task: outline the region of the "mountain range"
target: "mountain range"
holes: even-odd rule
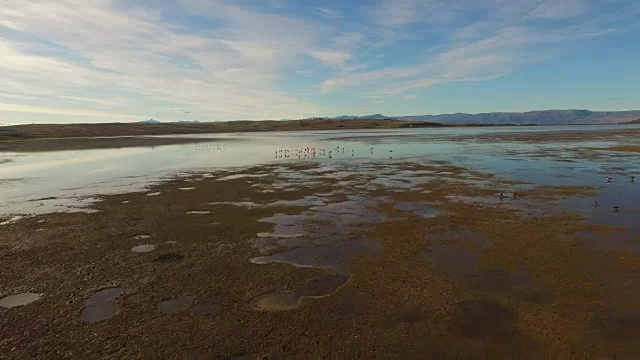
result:
[[[386,116],[381,114],[377,114],[361,116],[352,116],[346,115],[324,119],[348,120],[349,119],[390,119],[412,121],[423,121],[446,124],[475,124],[484,125],[517,124],[558,125],[587,124],[612,124],[629,122],[640,119],[640,110],[630,111],[612,111],[608,112],[584,110],[542,110],[544,111],[516,112],[504,112],[469,114],[463,113],[432,115],[398,116]]]

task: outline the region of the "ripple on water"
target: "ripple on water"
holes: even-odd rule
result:
[[[194,300],[192,297],[184,296],[179,296],[181,297],[172,298],[161,301],[157,306],[159,311],[164,314],[176,314],[188,310],[193,304]]]
[[[5,298],[0,299],[0,307],[7,308],[11,308],[23,306],[30,304],[40,299],[42,296],[41,294],[31,293],[22,293],[20,294],[12,295],[4,297]]]
[[[348,282],[349,277],[342,275],[330,275],[309,281],[301,285],[293,291],[281,291],[271,292],[260,296],[253,301],[254,307],[258,310],[262,310],[281,311],[290,310],[298,307],[301,303],[302,298],[319,298],[327,296],[334,293]]]
[[[94,322],[106,320],[116,315],[119,308],[118,304],[112,302],[113,299],[123,294],[124,290],[121,288],[107,288],[99,291],[95,293],[83,303],[84,307],[80,316],[82,321],[87,322]]]
[[[131,251],[137,253],[148,253],[154,251],[156,247],[152,244],[142,244],[144,245],[139,245],[132,247]]]

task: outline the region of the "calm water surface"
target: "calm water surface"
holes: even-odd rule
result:
[[[640,214],[640,179],[635,184],[628,181],[631,175],[640,175],[640,156],[632,153],[598,151],[589,156],[580,153],[584,148],[605,147],[621,144],[640,144],[633,134],[602,140],[531,142],[474,139],[474,136],[514,132],[539,132],[623,129],[633,126],[553,126],[547,127],[457,128],[360,131],[339,131],[288,132],[199,135],[188,135],[192,137],[217,138],[205,143],[154,147],[27,153],[0,153],[0,216],[5,217],[15,214],[39,214],[57,211],[85,211],[95,195],[139,191],[152,184],[192,172],[203,172],[265,164],[310,161],[325,165],[349,163],[352,169],[357,169],[358,165],[379,162],[415,161],[419,162],[442,161],[475,170],[496,174],[504,178],[540,185],[578,185],[602,187],[598,196],[600,203],[619,206],[626,211],[622,214],[612,214],[609,207],[589,211],[614,223],[618,219],[625,224]],[[317,156],[311,159],[299,158],[294,150],[306,147],[318,148]],[[613,183],[607,183],[605,176],[615,177]],[[582,202],[571,206],[588,208]],[[288,148],[290,156],[285,155]]]

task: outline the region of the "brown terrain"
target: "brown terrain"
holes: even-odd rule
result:
[[[105,196],[92,213],[53,214],[12,221],[0,226],[0,297],[27,292],[41,295],[41,299],[24,306],[0,310],[0,352],[12,358],[200,358],[207,359],[378,358],[473,359],[634,359],[640,357],[640,254],[629,250],[626,242],[607,251],[594,250],[591,242],[577,234],[614,234],[622,229],[589,225],[579,216],[556,210],[555,205],[568,199],[594,196],[595,189],[584,187],[540,187],[519,191],[518,197],[498,199],[495,188],[510,189],[518,184],[445,164],[400,162],[393,164],[370,164],[366,171],[328,170],[313,164],[281,164],[214,173],[194,174],[192,178],[172,181],[150,188],[147,192]]]
[[[352,129],[381,129],[398,128],[415,123],[405,121],[383,120],[373,120],[363,119],[361,120],[300,120],[278,121],[239,121],[195,123],[108,123],[86,124],[37,124],[0,127],[0,140],[55,138],[84,137],[146,136],[159,135],[199,134],[218,133],[242,132],[278,131]]]
[[[418,123],[402,121],[361,119],[363,120],[311,120],[289,121],[244,121],[197,123],[114,123],[92,124],[36,124],[0,127],[0,151],[15,152],[30,152],[133,147],[170,145],[211,141],[216,133],[277,131],[326,130],[387,129],[414,127],[437,127],[443,125],[431,123]],[[195,134],[213,134],[207,138],[186,136],[166,138],[158,137],[165,135],[193,135]]]

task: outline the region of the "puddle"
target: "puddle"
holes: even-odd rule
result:
[[[95,293],[83,303],[84,307],[80,316],[82,321],[87,322],[94,322],[106,320],[116,315],[119,308],[118,304],[112,302],[113,299],[123,294],[124,290],[121,288],[107,288],[99,291]]]
[[[336,242],[330,242],[325,245],[310,247],[300,247],[266,256],[255,257],[250,259],[250,263],[263,265],[273,263],[286,263],[298,267],[313,267],[329,269],[342,272],[348,270],[348,265],[359,256],[365,253],[377,251],[380,248],[376,241],[366,239],[343,241],[332,239]]]
[[[220,308],[216,305],[211,303],[202,302],[198,302],[192,309],[192,313],[195,315],[203,316],[204,315],[216,315],[220,313],[221,312]]]
[[[22,294],[10,295],[0,299],[0,307],[7,308],[7,309],[12,308],[28,305],[40,299],[42,296],[41,294],[31,293],[20,293]]]
[[[168,254],[163,254],[158,256],[153,260],[156,262],[164,262],[162,263],[177,262],[184,260],[184,256],[180,254],[174,253],[166,253]]]
[[[463,337],[470,340],[491,340],[501,342],[506,342],[514,336],[517,332],[516,316],[512,311],[499,303],[491,300],[467,300],[458,303],[458,312],[454,320],[458,333]]]
[[[128,200],[124,200],[126,201],[122,201],[121,204],[128,204],[131,202]]]
[[[193,304],[194,300],[192,297],[184,296],[179,296],[181,297],[173,298],[161,301],[157,306],[159,311],[164,314],[176,314],[188,310]]]
[[[177,189],[183,191],[188,191],[195,190],[195,187],[181,187]]]
[[[412,212],[417,215],[426,218],[432,218],[445,213],[441,211],[432,207],[426,206],[422,204],[418,203],[404,202],[400,202],[395,205],[394,208],[401,211]]]
[[[210,211],[187,211],[187,214],[192,215],[207,215],[211,213]]]
[[[300,306],[302,298],[319,298],[327,296],[334,293],[348,282],[349,278],[343,275],[329,275],[322,278],[312,280],[305,283],[292,291],[271,292],[263,295],[254,300],[254,307],[258,310],[262,310],[281,311],[294,309]]]
[[[137,235],[132,238],[134,240],[142,240],[147,239],[151,237],[151,235],[145,234],[140,234],[142,235]]]
[[[153,196],[157,196],[161,194],[161,192],[155,192],[151,193],[147,193],[146,196],[152,197]]]
[[[131,251],[137,253],[148,253],[153,251],[156,249],[155,245],[151,244],[146,244],[142,245],[138,245],[131,248]]]

